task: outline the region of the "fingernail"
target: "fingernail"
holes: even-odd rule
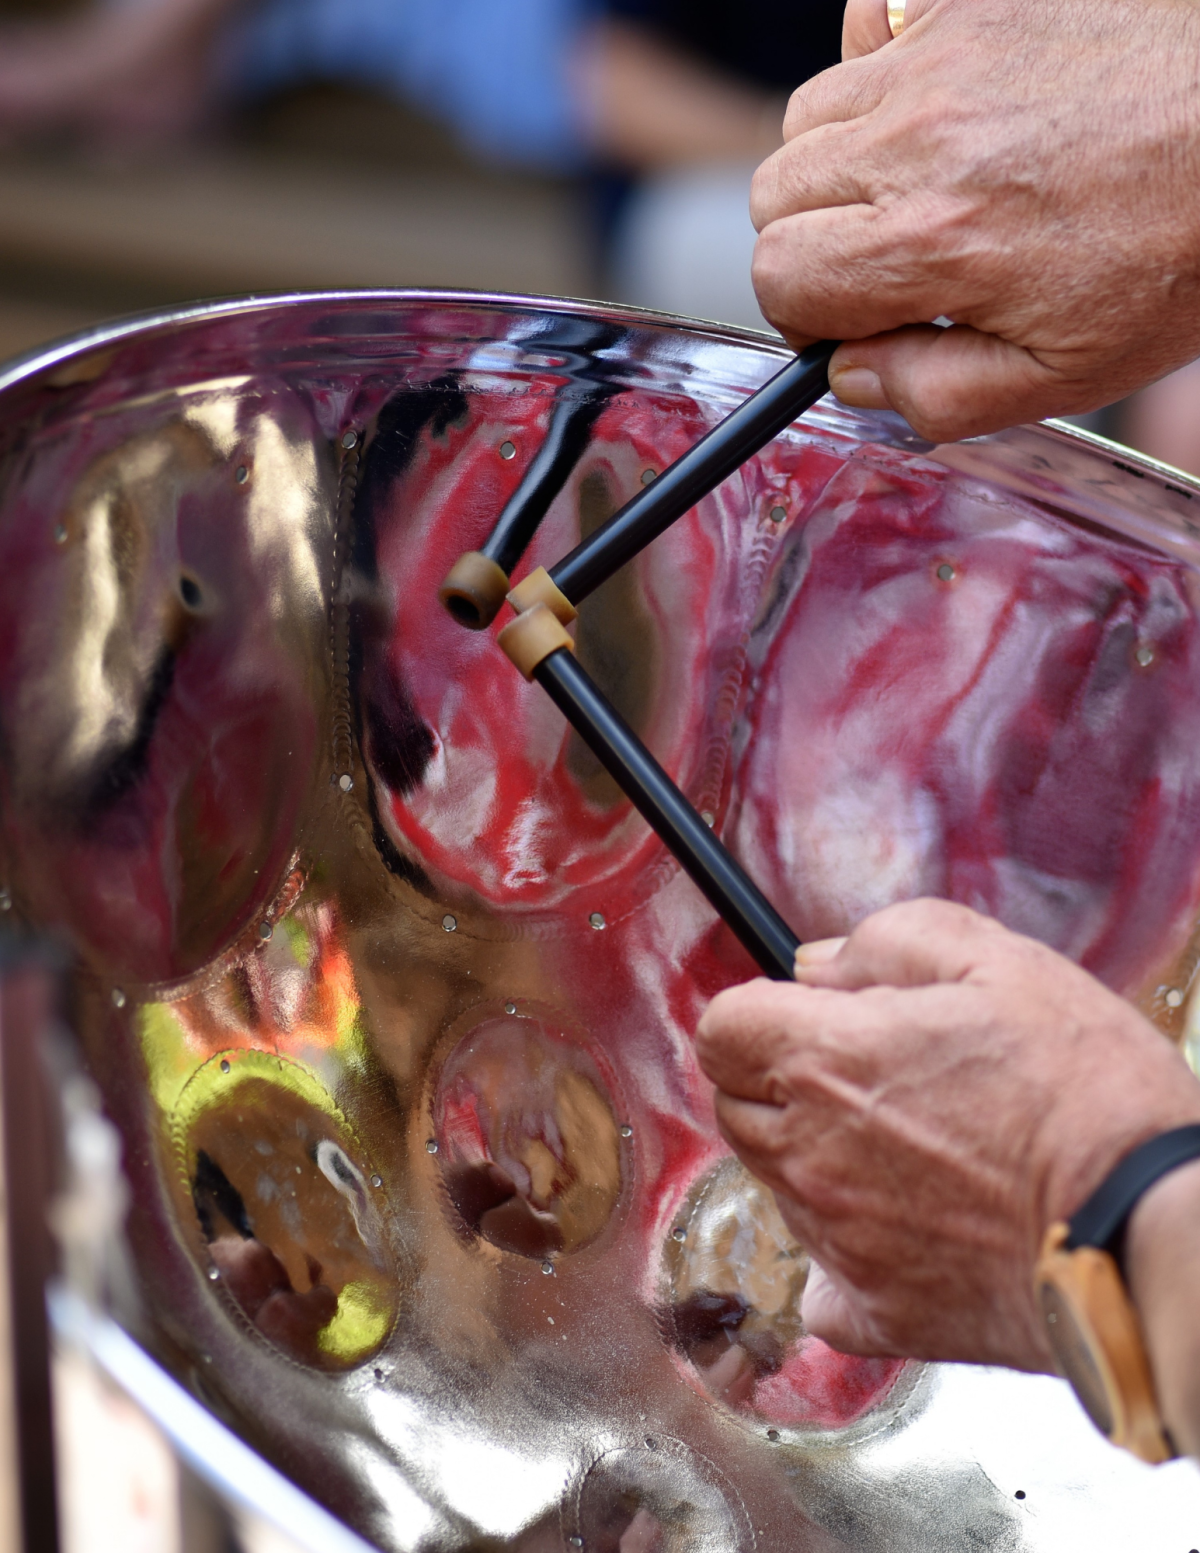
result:
[[[844,936],[808,942],[797,947],[794,959],[794,964],[797,971],[805,967],[827,963],[837,955],[847,940]]]
[[[859,366],[849,366],[830,370],[830,388],[838,399],[849,406],[860,408],[881,409],[890,408],[880,377],[871,369]]]

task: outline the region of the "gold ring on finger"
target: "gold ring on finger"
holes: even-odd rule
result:
[[[893,38],[898,37],[904,28],[905,20],[906,0],[886,0],[888,24]]]

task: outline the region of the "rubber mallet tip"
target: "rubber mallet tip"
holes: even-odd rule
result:
[[[492,623],[504,602],[509,590],[509,578],[497,563],[478,551],[466,552],[456,561],[439,590],[439,597],[444,606],[457,622],[470,629],[483,630]]]

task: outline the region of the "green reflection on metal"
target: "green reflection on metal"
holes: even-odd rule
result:
[[[338,1129],[353,1139],[354,1135],[347,1120],[319,1078],[293,1060],[260,1050],[231,1049],[214,1055],[197,1070],[185,1085],[175,1105],[172,1126],[177,1157],[184,1171],[191,1173],[188,1152],[188,1133],[194,1121],[214,1104],[227,1100],[237,1087],[248,1080],[259,1079],[289,1091],[333,1121]]]
[[[185,1029],[171,1005],[162,1003],[147,1003],[138,1012],[138,1035],[147,1067],[151,1093],[163,1112],[169,1114],[174,1110],[197,1066],[198,1055],[190,1043]]]

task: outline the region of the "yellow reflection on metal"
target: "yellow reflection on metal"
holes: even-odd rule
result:
[[[323,1368],[342,1368],[363,1362],[384,1341],[398,1314],[399,1294],[379,1206],[381,1180],[347,1119],[315,1072],[292,1059],[273,1052],[233,1048],[210,1056],[185,1085],[169,1122],[179,1182],[194,1203],[214,1273],[252,1324],[293,1359]]]
[[[217,983],[177,1002],[145,1004],[138,1013],[138,1030],[152,1094],[164,1113],[173,1111],[189,1078],[216,1051],[232,1047],[274,1050],[300,1060],[335,1055],[340,1072],[360,1072],[366,1061],[369,1041],[351,958],[339,934],[335,913],[327,903],[302,906],[273,926],[271,937],[229,969]]]
[[[365,1065],[368,1041],[353,967],[329,904],[307,903],[260,931],[258,943],[212,984],[177,1002],[146,1003],[138,1012],[138,1030],[152,1096],[163,1113],[186,1217],[192,1204],[204,1239],[196,1248],[210,1260],[207,1270],[264,1336],[302,1363],[341,1369],[361,1362],[382,1344],[397,1317],[399,1296],[381,1213],[380,1179],[330,1090]]]
[[[338,1297],[338,1308],[332,1320],[319,1332],[318,1345],[323,1352],[349,1366],[363,1359],[377,1349],[391,1328],[396,1316],[395,1302],[385,1297],[377,1285],[363,1280],[345,1285]]]

